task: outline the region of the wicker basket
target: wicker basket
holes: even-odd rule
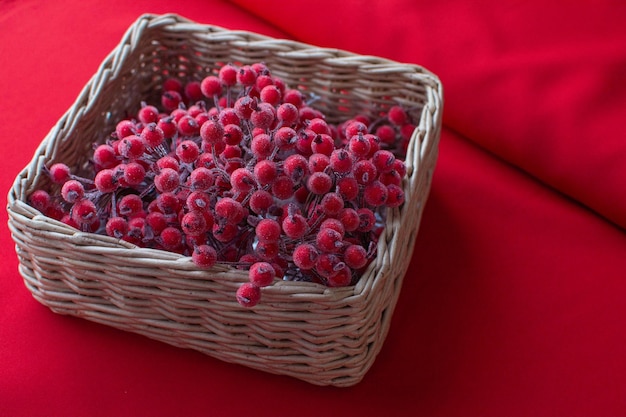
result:
[[[197,350],[219,359],[272,373],[288,375],[319,385],[350,386],[360,381],[381,349],[412,253],[437,156],[442,114],[442,87],[436,76],[416,65],[402,64],[371,56],[365,56],[201,24],[171,14],[141,16],[129,29],[119,44],[105,60],[74,103],[39,146],[30,164],[19,174],[8,196],[9,226],[16,245],[20,272],[34,298],[55,312],[81,317],[178,346]],[[221,266],[207,270],[198,270],[187,256],[140,247],[105,236],[83,233],[45,216],[25,203],[28,194],[48,181],[41,168],[60,161],[76,166],[86,165],[94,140],[104,139],[128,109],[137,108],[166,76],[205,74],[207,69],[226,62],[249,63],[263,61],[289,85],[305,89],[321,97],[315,104],[334,123],[359,113],[375,114],[397,103],[414,109],[413,118],[419,122],[411,140],[406,159],[408,174],[404,184],[407,201],[401,208],[390,210],[378,246],[378,256],[355,286],[333,289],[312,283],[282,281],[264,290],[262,303],[251,309],[240,307],[233,295],[240,284],[248,279],[245,272]]]

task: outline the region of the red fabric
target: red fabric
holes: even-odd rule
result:
[[[446,104],[439,160],[414,253],[386,342],[371,371],[359,385],[346,389],[316,387],[287,377],[270,375],[72,317],[58,316],[36,302],[23,286],[5,216],[2,211],[0,282],[0,416],[220,415],[493,416],[613,416],[626,414],[625,305],[626,235],[626,196],[621,187],[626,178],[625,129],[620,116],[626,106],[626,89],[621,79],[626,72],[626,33],[620,26],[626,19],[625,4],[606,0],[573,3],[529,1],[518,3],[392,0],[380,3],[363,1],[265,2],[242,0],[230,2],[192,0],[183,4],[162,0],[37,2],[0,0],[0,109],[3,152],[2,189],[8,191],[18,171],[28,163],[38,143],[68,107],[130,24],[143,12],[176,12],[198,21],[421,64],[438,74],[444,83]]]

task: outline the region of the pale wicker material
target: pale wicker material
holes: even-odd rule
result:
[[[26,286],[37,300],[56,312],[81,317],[178,346],[198,350],[216,358],[273,373],[288,375],[319,385],[350,386],[360,381],[372,364],[388,332],[390,321],[411,257],[438,152],[443,100],[440,80],[422,67],[284,40],[194,23],[175,15],[144,15],[133,24],[81,93],[75,103],[48,134],[29,165],[19,174],[8,196],[9,221]],[[407,157],[406,202],[402,208],[390,210],[378,247],[378,256],[355,287],[332,289],[316,284],[283,281],[264,289],[261,303],[252,309],[242,308],[234,298],[235,290],[248,279],[245,272],[221,266],[208,271],[197,270],[189,258],[163,251],[139,248],[106,236],[84,233],[44,216],[25,203],[29,194],[49,181],[41,168],[60,161],[76,167],[86,166],[95,140],[104,140],[128,109],[138,109],[141,101],[152,101],[150,95],[167,75],[200,75],[226,61],[242,64],[263,61],[290,86],[299,86],[320,97],[314,105],[336,122],[358,113],[374,114],[398,103],[411,108],[419,124],[411,140]]]

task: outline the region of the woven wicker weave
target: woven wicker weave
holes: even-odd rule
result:
[[[436,76],[418,66],[266,37],[243,31],[232,31],[197,23],[171,15],[143,15],[135,22],[83,90],[75,102],[42,142],[30,164],[18,176],[8,196],[9,225],[16,244],[20,272],[35,299],[58,313],[77,316],[182,347],[195,349],[218,359],[277,374],[289,375],[319,385],[350,386],[360,381],[381,349],[412,253],[437,156],[442,110],[442,87]],[[187,256],[151,249],[143,249],[109,237],[81,232],[47,217],[25,203],[30,192],[49,182],[41,167],[62,161],[73,167],[86,166],[94,140],[103,140],[128,110],[138,108],[168,75],[197,75],[226,62],[249,63],[263,61],[290,86],[302,88],[320,97],[315,106],[326,113],[330,122],[339,122],[358,113],[375,114],[396,103],[414,109],[412,115],[419,123],[411,139],[406,160],[409,175],[404,184],[407,200],[402,208],[390,210],[378,247],[378,255],[356,286],[331,289],[318,284],[282,281],[264,290],[262,303],[251,309],[241,308],[233,296],[239,285],[248,279],[245,272],[220,266],[207,271],[198,270]]]

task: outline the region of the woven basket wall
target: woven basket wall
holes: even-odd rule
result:
[[[289,375],[318,385],[350,386],[360,381],[371,366],[384,341],[413,249],[436,160],[443,104],[442,87],[437,77],[420,66],[403,64],[371,56],[365,56],[201,24],[173,15],[143,15],[135,22],[82,91],[77,100],[41,143],[29,165],[18,175],[8,197],[9,226],[15,242],[21,275],[35,299],[56,312],[80,317],[178,346],[198,350],[218,359],[277,374]],[[208,271],[196,269],[190,258],[164,251],[140,248],[109,237],[81,232],[45,216],[25,203],[30,192],[47,184],[48,179],[41,168],[60,161],[74,167],[86,166],[95,139],[103,141],[130,109],[138,109],[142,100],[148,102],[165,77],[173,75],[202,77],[210,69],[227,62],[246,64],[263,61],[290,86],[302,88],[320,97],[314,106],[326,113],[330,122],[339,122],[359,113],[374,115],[396,103],[411,108],[418,125],[412,137],[406,159],[408,175],[404,183],[406,202],[401,208],[390,210],[378,246],[378,256],[355,286],[331,289],[318,284],[282,281],[263,290],[263,302],[251,309],[242,308],[233,297],[239,285],[247,280],[247,272],[217,266]]]

